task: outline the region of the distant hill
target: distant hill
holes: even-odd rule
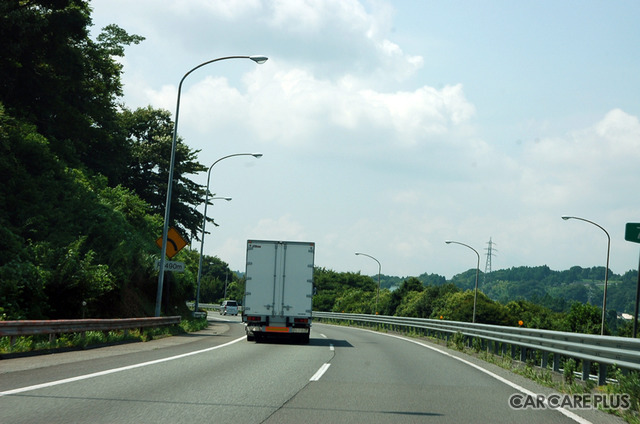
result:
[[[528,300],[556,311],[568,311],[572,302],[588,303],[598,306],[602,306],[604,291],[604,267],[583,268],[578,266],[562,271],[555,271],[545,265],[534,267],[514,267],[507,269],[496,270],[486,275],[481,271],[479,275],[478,288],[490,298],[503,304],[513,300]],[[607,296],[607,310],[614,310],[619,313],[634,313],[637,282],[637,271],[631,270],[622,275],[616,274],[609,270]],[[448,282],[444,276],[424,273],[416,277],[425,285],[441,285],[451,282],[461,289],[474,289],[475,283],[476,269],[471,269],[455,276]],[[381,275],[381,287],[390,289],[398,286],[409,277],[402,277]],[[371,277],[377,282],[377,274]]]

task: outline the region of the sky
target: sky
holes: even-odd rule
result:
[[[123,63],[124,104],[130,109],[150,106],[175,113],[179,81],[189,70],[206,61],[231,56],[265,55],[270,59],[261,66],[248,59],[226,59],[201,67],[185,78],[181,92],[178,133],[204,166],[212,166],[210,188],[215,197],[231,197],[232,201],[214,200],[207,212],[220,226],[208,225],[203,253],[221,258],[234,270],[244,270],[247,239],[311,241],[316,243],[315,265],[329,270],[377,275],[379,265],[361,251],[380,262],[382,274],[406,277],[429,273],[450,277],[478,266],[484,273],[489,258],[492,270],[545,265],[559,271],[575,267],[605,266],[610,236],[610,270],[619,274],[639,268],[640,244],[624,240],[626,223],[640,223],[640,2],[629,0],[469,0],[465,1],[397,0],[93,0],[93,37],[107,24],[116,24],[128,32],[146,37],[142,43],[127,47]],[[260,152],[264,157],[240,156],[217,161],[230,154]],[[207,172],[191,176],[192,180],[206,186]],[[590,221],[560,219],[565,214]]]

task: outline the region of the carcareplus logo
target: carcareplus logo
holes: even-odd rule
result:
[[[565,394],[553,393],[548,395],[538,394],[532,395],[520,393],[515,393],[508,398],[509,406],[513,409],[556,409],[560,408],[573,409],[629,409],[631,405],[629,394]]]

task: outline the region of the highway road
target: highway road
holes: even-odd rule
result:
[[[379,423],[590,423],[622,423],[619,419],[598,411],[584,411],[512,409],[508,401],[511,395],[527,390],[533,393],[549,393],[553,391],[511,373],[427,342],[352,328],[314,324],[310,345],[246,342],[240,317],[222,317],[213,313],[211,329],[196,334],[75,352],[0,360],[0,423]]]

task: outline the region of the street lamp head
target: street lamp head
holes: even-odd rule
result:
[[[452,243],[452,241],[450,240],[445,240],[445,243],[448,244]]]
[[[260,55],[252,55],[254,56],[250,56],[249,58],[258,64],[262,64],[266,62],[268,59],[268,57]]]
[[[355,252],[355,255],[361,255],[361,253],[359,252]]]
[[[223,199],[227,201],[231,201],[233,199],[229,197],[224,197]]]
[[[252,156],[254,156],[256,158],[260,158],[264,155],[261,153],[253,153]]]
[[[573,218],[570,216],[564,215],[561,217],[563,220],[567,220]]]

